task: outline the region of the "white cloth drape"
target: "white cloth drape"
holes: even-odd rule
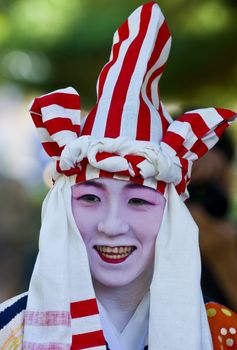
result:
[[[209,350],[213,349],[208,323],[200,287],[200,261],[198,239],[198,229],[185,205],[178,195],[173,185],[169,184],[165,193],[166,201],[166,206],[161,227],[156,243],[154,274],[150,290],[149,342],[149,350]],[[71,186],[73,179],[61,176],[57,181],[44,202],[40,238],[40,250],[30,285],[27,312],[35,311],[44,312],[55,310],[69,312],[70,308],[70,302],[94,298],[95,294],[91,279],[86,249],[75,223],[72,213],[71,204]],[[62,342],[70,350],[70,343],[73,335],[82,332],[77,328],[79,323],[73,323],[69,326],[55,326],[53,333],[51,327],[33,327],[29,325],[25,325],[24,341],[37,343],[50,341],[56,343]],[[88,318],[84,326],[83,332],[101,329],[100,318]],[[103,347],[95,347],[96,350]]]

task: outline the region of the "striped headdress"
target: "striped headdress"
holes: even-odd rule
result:
[[[30,109],[35,124],[37,128],[44,148],[48,154],[56,160],[56,171],[69,176],[76,175],[75,181],[80,182],[92,177],[104,177],[119,176],[155,188],[164,193],[165,189],[165,183],[174,183],[178,192],[185,200],[187,196],[186,187],[189,181],[192,163],[208,151],[218,140],[224,130],[231,122],[237,114],[229,110],[210,108],[188,112],[173,122],[160,99],[158,84],[167,61],[171,43],[170,33],[163,15],[155,2],[149,2],[136,10],[122,25],[114,35],[110,60],[101,71],[97,84],[97,102],[81,127],[80,122],[80,98],[76,91],[71,88],[63,89],[35,99]],[[113,170],[111,163],[117,163]],[[98,174],[95,176],[95,169],[99,169]],[[158,181],[151,181],[152,176]]]
[[[236,118],[236,112],[218,108],[208,108],[187,112],[175,121],[170,117],[160,99],[158,84],[167,60],[171,43],[171,37],[163,15],[155,2],[150,2],[136,9],[114,35],[112,50],[109,61],[101,71],[97,84],[97,102],[84,121],[80,122],[80,99],[78,93],[72,88],[62,89],[35,99],[29,109],[45,150],[55,163],[53,178],[56,183],[44,202],[40,238],[40,250],[31,282],[25,321],[24,342],[24,350],[71,350],[83,349],[106,350],[105,341],[101,327],[96,299],[91,279],[86,250],[73,218],[71,208],[71,185],[80,182],[100,177],[111,177],[128,181],[133,181],[158,190],[162,193],[171,193],[170,198],[178,194],[183,199],[187,198],[187,185],[190,179],[192,163],[203,155],[216,143],[226,127]],[[196,327],[206,325],[206,321],[195,316],[193,328],[188,328],[189,324],[180,331],[179,322],[170,320],[167,328],[178,327],[174,334],[179,334],[178,340],[175,346],[173,336],[165,340],[171,344],[166,347],[162,337],[162,323],[167,324],[167,318],[162,318],[164,308],[159,304],[169,295],[160,288],[161,297],[156,302],[158,278],[165,271],[164,279],[171,274],[175,254],[168,260],[162,258],[161,247],[167,244],[161,240],[168,236],[175,226],[171,228],[164,224],[160,230],[169,231],[166,235],[159,232],[159,251],[154,272],[154,278],[151,288],[151,321],[149,328],[152,333],[149,337],[149,350],[172,349],[185,349],[181,334],[193,333],[193,338],[198,338],[199,334]],[[191,267],[198,269],[194,262],[187,263],[187,257],[192,261],[193,250],[184,249],[188,257],[181,251],[179,256],[180,262],[175,261],[176,266],[185,264],[190,266],[186,274],[187,282],[194,275]],[[190,288],[196,288],[193,294],[195,308],[200,306],[200,287],[190,284]],[[182,312],[186,309],[185,292],[179,301],[173,295],[174,307],[178,303]],[[166,222],[178,221],[181,217],[173,211],[170,215],[168,208],[165,217],[169,217]],[[167,208],[177,203],[185,218],[186,212],[182,203],[176,197]],[[153,311],[158,312],[161,319],[160,332],[156,330],[157,321]],[[188,348],[194,350],[209,350],[211,347],[203,347],[196,341],[197,346]],[[177,272],[177,277],[169,280],[179,284],[181,280]],[[197,244],[192,241],[189,246],[197,250]],[[188,232],[186,240],[192,239],[192,232]],[[191,220],[190,230],[197,230]],[[159,332],[159,346],[155,340]],[[78,256],[82,263],[78,265]],[[172,303],[168,303],[172,311]],[[172,190],[174,184],[176,192]],[[161,273],[161,266],[165,266]]]

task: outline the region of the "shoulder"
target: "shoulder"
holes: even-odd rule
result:
[[[237,314],[228,308],[222,305],[215,302],[209,302],[205,304],[206,308],[207,314],[213,342],[214,350],[219,349],[225,350],[229,349],[233,349],[237,348]]]
[[[10,299],[0,304],[0,330],[6,326],[12,319],[20,313],[25,310],[27,301],[27,293],[23,293]]]
[[[0,348],[4,350],[5,349],[14,348],[18,348],[17,345],[21,344],[23,333],[24,312],[26,307],[27,299],[27,293],[23,293],[0,304]]]

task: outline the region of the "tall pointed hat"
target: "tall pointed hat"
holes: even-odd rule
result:
[[[170,34],[162,13],[156,2],[150,2],[136,9],[125,23],[115,32],[110,60],[102,70],[97,83],[97,103],[81,125],[80,118],[80,102],[78,93],[72,88],[64,89],[36,98],[30,108],[31,115],[38,130],[44,149],[54,160],[55,170],[54,175],[55,185],[44,201],[40,239],[40,249],[30,285],[24,333],[24,350],[41,349],[71,350],[86,349],[105,350],[105,340],[100,321],[96,298],[91,279],[86,249],[73,217],[71,207],[71,185],[83,181],[100,177],[109,177],[136,182],[158,190],[166,196],[166,206],[162,225],[157,240],[153,281],[151,285],[149,331],[149,350],[178,349],[207,350],[211,349],[211,340],[199,283],[200,267],[197,228],[180,198],[185,199],[187,195],[186,187],[190,177],[192,163],[208,151],[218,140],[224,130],[236,117],[236,113],[228,110],[213,108],[203,109],[187,112],[175,121],[171,119],[160,99],[158,84],[166,63],[171,43]]]
[[[36,99],[31,107],[31,114],[40,134],[46,152],[52,157],[58,159],[56,168],[58,172],[70,176],[77,173],[76,182],[100,176],[123,176],[132,181],[136,181],[155,188],[164,193],[165,183],[174,183],[179,194],[186,198],[186,187],[190,177],[192,163],[208,151],[219,139],[224,130],[233,120],[236,114],[229,110],[210,108],[188,112],[173,122],[160,99],[158,84],[166,64],[171,44],[171,37],[165,19],[158,6],[155,2],[150,2],[136,9],[132,14],[114,34],[112,49],[109,62],[103,68],[97,81],[97,103],[88,115],[82,126],[80,125],[79,106],[79,97],[76,91],[71,88],[65,89]]]

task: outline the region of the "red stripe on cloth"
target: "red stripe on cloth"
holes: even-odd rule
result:
[[[231,110],[224,109],[220,108],[216,108],[216,110],[221,117],[226,120],[230,120],[237,117],[237,113]]]
[[[151,10],[154,3],[149,3],[144,5],[141,12],[141,17],[140,22],[142,25],[137,36],[131,44],[126,53],[121,71],[115,86],[111,103],[108,114],[107,122],[105,132],[105,137],[116,137],[120,135],[120,130],[122,114],[127,92],[136,64],[144,39],[146,35],[151,16]]]
[[[56,171],[60,174],[64,172],[61,170],[60,164],[60,160],[57,160],[56,163]]]
[[[73,302],[70,304],[71,316],[73,318],[78,318],[93,315],[98,314],[99,312],[96,300],[94,297],[93,299],[83,300],[84,301]]]
[[[117,156],[118,156],[118,155],[114,153],[104,152],[100,152],[102,153],[97,153],[95,159],[96,157],[96,160],[97,162],[105,159],[110,158]]]
[[[182,122],[186,122],[190,124],[193,132],[198,138],[202,138],[210,129],[209,128],[205,122],[205,119],[198,113],[188,113],[183,115],[177,119]]]
[[[60,161],[58,159],[56,162],[56,170],[59,174],[63,174],[67,176],[71,176],[76,175],[81,172],[81,167],[76,167],[66,170],[61,169],[60,165]]]
[[[50,120],[44,122],[44,124],[46,128],[50,135],[52,135],[58,132],[65,131],[65,130],[75,132],[77,136],[77,132],[78,130],[69,118],[61,118],[57,117]]]
[[[93,126],[98,106],[98,104],[96,104],[86,118],[81,134],[81,136],[86,135],[91,135]]]
[[[50,105],[55,104],[68,109],[79,109],[80,111],[80,96],[75,94],[58,92],[56,92],[36,98],[32,106],[30,111],[37,112],[37,113],[41,112],[41,108],[46,107]]]
[[[38,100],[39,100],[39,98],[35,98],[30,108],[30,111],[29,109],[31,116],[33,112],[35,114],[40,114],[40,116],[42,112],[41,111],[41,107]]]
[[[229,125],[227,121],[223,122],[214,129],[215,133],[218,138],[220,138],[223,133],[225,130]]]
[[[128,20],[126,20],[122,26],[118,29],[119,41],[113,45],[112,51],[113,55],[113,59],[105,65],[100,74],[98,81],[98,100],[101,96],[103,91],[105,81],[107,77],[108,73],[110,69],[114,64],[117,60],[119,54],[120,48],[123,42],[127,39],[129,35]]]
[[[162,106],[160,102],[159,107],[159,109],[158,110],[161,117],[162,129],[162,135],[166,135],[165,134],[170,124],[168,120],[166,118],[163,112]],[[159,91],[158,92],[159,94]]]
[[[81,183],[86,181],[86,178],[85,171],[82,171],[78,174],[77,174],[76,178],[75,183]]]
[[[78,173],[76,177],[76,181],[74,182],[78,183],[85,182],[87,180],[86,177],[86,171],[88,164],[89,163],[87,158],[86,158],[82,160],[80,164],[81,165],[81,169],[80,173]]]
[[[130,176],[130,174],[128,170],[119,171],[115,173],[113,172],[109,172],[104,170],[100,170],[99,176],[100,178],[102,177],[109,178],[113,178],[114,174],[116,174],[122,176]],[[115,154],[114,154],[106,152],[101,152],[103,153],[97,153],[96,158],[96,159],[98,162],[105,159],[110,158],[117,156],[119,155]],[[124,158],[126,158],[125,156]]]
[[[184,169],[181,169],[182,174],[182,178],[179,184],[178,183],[175,187],[178,193],[179,194],[184,193],[186,189],[186,184],[187,186],[185,179],[185,175],[186,173]]]
[[[96,331],[82,334],[74,335],[72,337],[72,342],[71,349],[69,350],[80,350],[94,347],[106,345],[106,344],[102,330],[98,330],[100,331]]]
[[[70,350],[70,345],[68,344],[56,343],[40,344],[38,343],[26,342],[24,340],[23,345],[23,349],[26,350]]]
[[[125,155],[124,158],[128,160],[131,163],[136,166],[137,165],[146,159],[147,158],[141,157],[143,156],[134,155],[128,154],[130,155]]]
[[[205,143],[201,140],[199,140],[191,147],[190,151],[194,153],[199,157],[197,158],[200,158],[209,150]]]
[[[138,117],[137,128],[137,132],[136,139],[141,140],[150,140],[150,111],[147,105],[144,101],[140,93],[140,105]],[[147,70],[148,71],[153,67],[159,58],[161,52],[163,48],[170,36],[170,33],[167,26],[165,20],[159,30],[154,48],[152,54],[148,63]],[[151,102],[151,86],[152,82],[157,76],[163,72],[165,65],[157,69],[151,76],[148,81],[146,89],[146,94]],[[167,129],[169,124],[164,116],[162,111],[160,114],[161,119],[163,128],[163,134]],[[144,79],[145,81],[145,76]]]
[[[179,184],[175,186],[176,190],[179,195],[182,193],[185,193],[186,185],[186,183],[184,179],[183,178]]]
[[[135,177],[140,176],[140,170],[137,166],[137,165],[145,160],[145,158],[141,156],[133,155],[125,155],[124,158],[127,159],[127,160],[132,168],[134,172],[135,176]],[[128,170],[128,175],[130,175],[129,171]]]
[[[139,140],[150,141],[151,122],[150,111],[147,105],[144,101],[142,97],[142,95],[140,92],[140,103],[138,115],[137,123],[136,140]]]
[[[35,114],[31,112],[31,114],[30,112],[33,121],[37,129],[38,128],[44,128],[44,124],[42,120],[42,116],[37,114]]]
[[[188,151],[188,149],[182,145],[181,145],[179,149],[178,154],[179,157],[183,157]]]
[[[165,19],[159,30],[153,51],[150,59],[148,63],[148,66],[147,71],[149,71],[156,63],[159,58],[164,47],[170,37],[170,33],[166,22]],[[147,85],[146,92],[149,99],[151,102],[151,86],[152,82],[158,75],[162,74],[166,64],[166,61],[163,66],[154,71],[152,75],[150,77]]]
[[[165,45],[169,39],[171,35],[167,25],[166,21],[164,20],[159,30],[156,40],[153,50],[152,54],[149,60],[147,70],[150,70],[156,63],[160,56],[163,49]],[[162,67],[164,70],[165,64]],[[150,99],[149,95],[148,96]]]
[[[156,188],[158,192],[162,193],[163,195],[165,193],[166,183],[162,181],[158,181],[157,184],[157,188]]]
[[[140,185],[144,185],[144,179],[140,176],[136,176],[134,177],[130,176],[130,181]]]
[[[74,126],[74,130],[78,138],[80,136],[81,126],[79,125],[72,125]]]
[[[152,102],[151,91],[151,85],[153,82],[158,76],[162,74],[163,70],[164,70],[165,64],[164,65],[152,73],[152,75],[151,75],[147,84],[146,92],[148,97],[151,102]]]
[[[58,158],[61,154],[63,149],[64,149],[64,145],[63,147],[59,147],[57,143],[55,142],[42,142],[42,145],[47,154],[51,157],[57,156]]]
[[[70,323],[71,320],[69,312],[59,311],[35,312],[37,311],[27,311],[25,312],[24,321],[25,325],[38,326],[56,326],[60,325],[65,326],[70,326],[71,322]]]
[[[189,161],[187,159],[180,157],[179,158],[181,165],[181,166],[185,173],[186,174],[188,170],[189,166]]]
[[[114,173],[103,170],[100,170],[99,174],[99,178],[113,178],[114,174]]]
[[[180,148],[183,144],[184,140],[184,138],[178,134],[175,133],[171,131],[167,131],[167,132],[162,140],[162,142],[166,143],[167,144],[171,147],[178,153]]]

